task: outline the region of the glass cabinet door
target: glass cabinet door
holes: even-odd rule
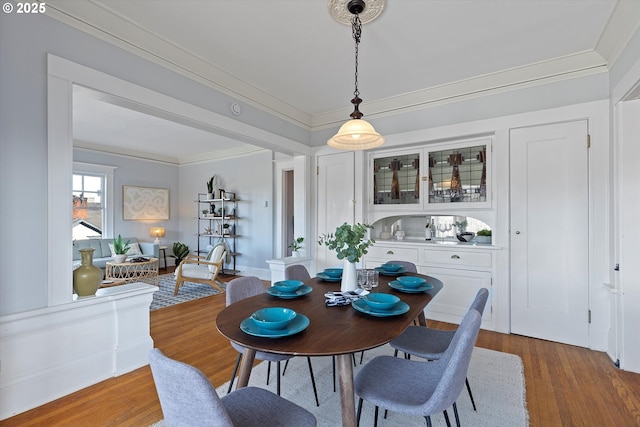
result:
[[[421,177],[420,170],[420,152],[395,155],[377,158],[373,158],[373,205],[394,205],[401,204],[405,205],[421,203],[420,190],[420,181]]]
[[[483,144],[428,152],[428,203],[432,204],[453,203],[474,203],[487,201],[487,145]]]

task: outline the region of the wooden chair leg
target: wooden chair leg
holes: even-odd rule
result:
[[[174,291],[174,295],[175,297],[178,293],[179,289],[182,285],[184,281],[185,280],[177,279],[176,281],[176,285]]]

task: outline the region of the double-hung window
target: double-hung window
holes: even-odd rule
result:
[[[74,163],[72,190],[72,202],[73,240],[82,239],[108,237],[112,235],[113,221],[111,213],[113,209],[113,167],[78,163]]]

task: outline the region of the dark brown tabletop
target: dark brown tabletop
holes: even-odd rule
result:
[[[326,307],[324,293],[340,290],[340,282],[327,282],[315,277],[304,282],[313,288],[311,293],[295,299],[282,299],[265,293],[239,301],[227,307],[220,312],[216,320],[217,329],[227,338],[245,347],[238,377],[237,387],[245,387],[248,382],[256,351],[260,351],[291,355],[312,356],[337,355],[341,400],[342,424],[347,427],[355,426],[355,400],[353,388],[353,371],[350,354],[363,350],[374,348],[387,343],[399,335],[417,318],[422,326],[426,325],[423,309],[443,287],[442,282],[432,277],[412,273],[407,275],[421,276],[435,286],[426,293],[403,293],[389,287],[388,283],[395,277],[381,275],[377,291],[395,294],[410,307],[409,311],[401,315],[388,317],[376,317],[360,312],[349,306]],[[256,337],[245,333],[240,329],[240,323],[255,311],[266,307],[287,307],[307,316],[311,322],[306,329],[292,336],[277,338]]]

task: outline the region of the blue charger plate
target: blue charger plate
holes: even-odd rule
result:
[[[339,282],[343,279],[340,277],[335,278],[329,276],[323,272],[320,272],[316,274],[317,277],[325,281],[332,282]]]
[[[286,328],[275,330],[270,330],[262,328],[256,325],[254,321],[250,318],[243,320],[240,325],[241,330],[246,333],[253,336],[269,338],[277,338],[289,336],[299,333],[308,327],[310,323],[309,318],[302,314],[298,313],[296,317]]]
[[[387,276],[395,276],[400,275],[407,272],[407,270],[403,267],[398,270],[393,272],[385,270],[381,267],[376,267],[375,270],[379,272],[381,274]]]
[[[432,289],[434,285],[427,283],[414,288],[410,288],[405,286],[401,283],[395,280],[389,282],[388,286],[399,291],[409,293],[419,293],[426,292]]]
[[[303,285],[297,289],[293,292],[284,292],[272,287],[267,288],[266,292],[271,295],[283,299],[294,299],[312,292],[313,289],[307,285]]]
[[[351,304],[356,310],[369,315],[377,317],[387,317],[400,315],[405,313],[409,311],[410,307],[406,302],[400,301],[394,305],[391,309],[385,310],[380,310],[374,309],[368,305],[365,301],[361,299],[356,299]]]

